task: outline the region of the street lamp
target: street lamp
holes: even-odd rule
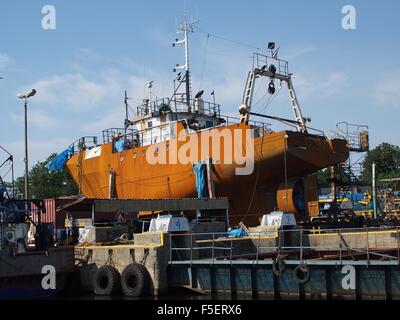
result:
[[[17,94],[17,97],[24,100],[24,104],[25,122],[25,156],[24,160],[25,164],[25,172],[24,191],[24,198],[28,200],[28,136],[27,129],[28,131],[27,124],[27,105],[28,99],[32,97],[36,94],[36,90],[33,88],[30,92]]]

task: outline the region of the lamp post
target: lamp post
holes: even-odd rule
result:
[[[28,191],[28,134],[27,113],[27,109],[28,99],[32,97],[36,94],[36,91],[37,90],[33,89],[29,92],[24,94],[18,94],[17,97],[24,100],[24,107],[25,127],[25,155],[24,160],[25,166],[24,197],[27,200],[29,196]]]

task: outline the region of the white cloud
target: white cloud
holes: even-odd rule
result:
[[[374,94],[374,96],[376,100],[379,104],[388,106],[393,107],[399,107],[400,105],[400,80],[395,80],[393,81],[387,81],[379,84],[376,88]]]
[[[78,109],[82,108],[89,109],[93,108],[106,97],[115,94],[120,91],[120,84],[112,78],[105,76],[100,76],[98,81],[91,81],[80,73],[70,74],[68,73],[61,76],[57,75],[50,78],[38,81],[29,86],[31,88],[35,88],[38,92],[35,101],[49,105],[58,105],[67,108],[71,108]]]
[[[301,99],[307,99],[311,97],[318,97],[327,98],[339,93],[343,89],[347,82],[347,77],[344,73],[336,72],[331,72],[323,77],[315,75],[308,74],[307,76],[301,75],[297,75],[293,77],[294,86],[297,93]]]
[[[121,127],[123,122],[124,117],[124,113],[122,109],[120,110],[122,111],[118,112],[109,113],[99,117],[99,119],[92,119],[92,121],[87,123],[84,125],[84,129],[88,134],[95,135],[100,131],[104,130],[108,128],[117,127]]]
[[[53,117],[41,111],[34,110],[30,110],[29,112],[28,119],[28,123],[29,127],[39,128],[44,129],[48,129],[58,127],[63,123],[58,119]],[[12,120],[13,121],[17,123],[22,124],[24,120],[24,117],[22,112],[22,110],[20,114],[13,112],[9,112],[9,115]]]
[[[93,51],[93,50],[86,48],[80,48],[74,55],[74,57],[79,60],[90,61],[96,60],[100,60],[102,59],[101,55],[96,52]]]
[[[290,52],[287,54],[286,54],[284,59],[288,61],[294,60],[295,59],[306,54],[313,52],[316,50],[314,46],[310,45],[304,47],[295,49]]]
[[[11,63],[11,59],[8,55],[4,53],[0,53],[0,69],[6,68]]]

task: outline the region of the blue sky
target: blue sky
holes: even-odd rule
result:
[[[193,0],[165,1],[92,0],[78,1],[67,0],[28,1],[17,0],[0,2],[0,76],[5,78],[0,81],[1,134],[0,143],[15,155],[17,176],[23,174],[23,107],[16,94],[28,88],[35,88],[38,92],[29,105],[30,166],[44,159],[53,152],[58,152],[83,135],[100,135],[101,130],[111,127],[121,127],[124,115],[123,94],[125,89],[133,99],[130,103],[133,108],[145,95],[145,82],[155,80],[154,91],[158,97],[170,96],[174,77],[172,69],[176,63],[182,63],[183,50],[171,47],[171,43],[176,37],[176,30],[184,9],[201,21],[191,37],[191,58],[194,90],[205,89],[207,99],[211,90],[215,89],[217,102],[221,103],[224,112],[236,116],[254,49],[210,36],[207,44],[207,33],[258,47],[263,53],[267,42],[272,40],[278,43],[281,58],[290,60],[289,66],[294,75],[294,83],[304,115],[312,117],[312,127],[319,128],[330,134],[337,122],[344,121],[369,125],[372,147],[384,141],[399,145],[400,87],[399,1],[288,1],[251,0],[247,1],[197,1]],[[269,114],[292,117],[287,91],[283,88],[265,111]],[[356,30],[345,30],[341,27],[342,7],[351,3],[356,9]],[[56,30],[43,30],[41,25],[43,5],[53,5],[56,9]],[[264,84],[258,87],[255,101],[264,95],[266,88]]]

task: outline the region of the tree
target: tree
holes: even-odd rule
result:
[[[363,167],[362,176],[364,181],[368,184],[372,184],[372,164],[375,163],[376,165],[376,173],[377,183],[382,179],[400,177],[400,149],[398,146],[392,145],[388,143],[382,143],[374,149],[368,152],[365,159],[363,163]]]
[[[319,187],[320,188],[326,188],[330,186],[328,179],[330,178],[330,174],[329,169],[323,169],[317,172],[317,183]]]
[[[57,155],[55,154],[50,155],[45,162],[39,162],[33,166],[29,173],[29,183],[28,187],[29,191],[29,197],[39,199],[52,198],[56,197],[74,195],[78,194],[78,188],[65,169],[59,172],[54,172],[50,173],[47,167],[48,163]],[[24,177],[21,177],[16,180],[16,185],[19,191],[23,193],[24,187]]]

